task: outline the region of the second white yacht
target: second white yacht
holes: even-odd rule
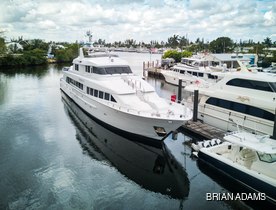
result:
[[[198,89],[200,95],[198,111],[198,119],[202,120],[203,122],[225,130],[232,131],[237,130],[237,125],[241,126],[245,129],[256,133],[272,135],[275,115],[276,103],[276,75],[257,72],[254,73],[250,72],[229,72],[224,74],[223,78],[215,84],[205,84],[189,85],[184,89],[191,92]]]

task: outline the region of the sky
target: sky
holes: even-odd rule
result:
[[[64,41],[68,42],[83,41],[87,41],[86,32],[90,30],[93,35],[93,40],[103,39],[107,42],[122,41],[129,39],[133,39],[139,42],[144,42],[148,43],[152,40],[161,41],[165,41],[174,34],[187,37],[190,41],[194,41],[198,38],[204,38],[204,41],[211,41],[219,37],[224,36],[231,38],[234,42],[242,40],[252,39],[255,41],[263,41],[266,37],[270,37],[272,41],[276,41],[276,0],[0,0],[0,31],[4,31],[4,35],[8,41],[12,38],[17,38],[22,35],[24,39],[42,39],[46,41]]]

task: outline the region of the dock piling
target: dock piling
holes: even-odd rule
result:
[[[276,111],[275,109],[274,121],[273,134],[272,139],[276,140]]]
[[[193,114],[193,121],[196,122],[197,121],[198,109],[198,93],[199,95],[198,90],[194,90],[194,99]]]
[[[182,93],[182,81],[183,80],[179,79],[178,84],[178,103],[181,103]]]

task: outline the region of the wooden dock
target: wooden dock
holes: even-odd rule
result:
[[[187,121],[182,127],[183,130],[202,139],[209,139],[218,138],[222,140],[226,131],[222,130],[207,124],[203,123],[199,121],[193,122],[195,121],[189,120],[191,121]]]
[[[150,69],[146,69],[148,76],[151,77],[160,79],[164,79],[163,75],[161,73],[161,69],[155,68],[148,68]]]

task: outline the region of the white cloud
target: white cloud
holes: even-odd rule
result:
[[[267,26],[274,26],[275,28],[276,24],[276,16],[275,12],[271,11],[269,11],[265,13],[264,16],[265,23],[263,23]]]
[[[260,3],[259,1],[235,0],[230,1],[224,0],[219,1],[215,0],[165,0],[161,1],[157,0],[136,0],[132,1],[124,0],[119,1],[113,0],[82,0],[78,1],[74,0],[69,1],[67,0],[42,0],[38,1],[24,0],[6,0],[0,2],[0,28],[5,28],[9,31],[6,36],[14,37],[23,35],[26,38],[39,38],[48,40],[50,39],[62,41],[67,41],[84,40],[86,30],[92,30],[95,39],[102,38],[108,42],[112,42],[116,40],[124,40],[128,38],[132,38],[138,41],[162,40],[166,41],[168,37],[177,34],[184,36],[188,35],[191,40],[195,40],[198,37],[210,40],[214,39],[220,36],[228,36],[234,39],[262,39],[276,32],[276,4],[272,1],[264,1]]]

